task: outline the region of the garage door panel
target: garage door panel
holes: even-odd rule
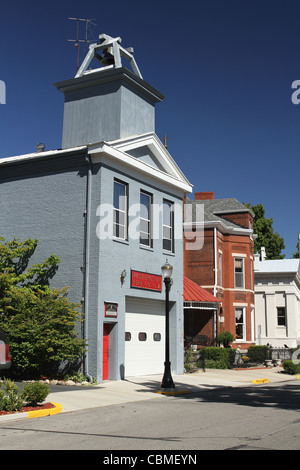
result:
[[[163,373],[164,367],[165,335],[165,327],[164,302],[151,302],[141,301],[127,302],[127,307],[125,323],[125,331],[127,332],[125,344],[125,377],[133,376]]]

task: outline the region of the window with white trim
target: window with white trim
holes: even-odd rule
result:
[[[171,202],[164,200],[163,201],[163,249],[167,251],[174,252],[174,204]]]
[[[218,279],[220,288],[222,285],[222,252],[219,252],[219,274]]]
[[[140,195],[140,244],[145,246],[152,247],[152,195],[141,190]]]
[[[235,316],[236,336],[236,341],[242,341],[246,340],[245,333],[245,308],[243,307],[236,307],[235,310]]]
[[[127,234],[128,220],[128,185],[125,183],[115,179],[114,184],[113,212],[113,236],[120,239],[127,240],[128,236]]]
[[[280,326],[286,326],[286,311],[285,307],[277,307],[277,325]]]
[[[235,288],[243,288],[245,287],[244,270],[244,259],[242,258],[234,258],[234,268],[235,284]]]

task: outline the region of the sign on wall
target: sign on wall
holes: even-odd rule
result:
[[[131,287],[139,289],[156,291],[161,292],[162,288],[162,276],[138,271],[131,270]]]
[[[117,303],[105,302],[105,317],[117,317],[118,315],[118,305]]]

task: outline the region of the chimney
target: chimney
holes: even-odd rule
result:
[[[36,146],[37,152],[40,153],[38,152],[43,152],[45,149],[45,144],[41,143],[38,143]]]
[[[264,261],[266,258],[266,252],[265,247],[261,247],[261,261]]]
[[[213,200],[214,198],[214,192],[195,192],[195,200]]]

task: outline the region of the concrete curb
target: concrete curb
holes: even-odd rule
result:
[[[35,411],[24,412],[18,413],[18,412],[6,415],[0,416],[0,423],[2,422],[9,421],[25,419],[29,419],[48,416],[58,414],[63,410],[63,406],[58,403],[52,402],[49,402],[54,405],[54,408],[47,409],[43,409]]]

